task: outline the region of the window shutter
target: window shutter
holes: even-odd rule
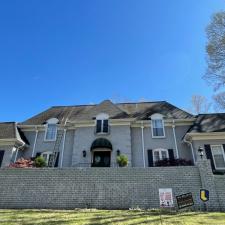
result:
[[[0,150],[0,167],[1,167],[4,155],[5,150],[4,152],[4,150]]]
[[[153,163],[153,151],[152,150],[148,150],[148,165],[149,167],[153,167],[154,166]]]
[[[215,166],[214,163],[211,149],[210,145],[204,145],[207,159],[210,159],[211,165],[213,172],[215,170]]]
[[[97,120],[96,131],[96,133],[100,133],[101,131],[101,127],[102,121],[101,120]]]
[[[108,133],[108,120],[104,120],[103,123],[103,131],[104,133]]]
[[[223,144],[224,154],[225,152],[225,144]]]
[[[37,152],[36,154],[36,158],[37,157],[41,156],[41,152]]]
[[[56,158],[55,164],[54,167],[58,167],[59,157],[59,153],[58,151]]]
[[[174,160],[175,159],[174,154],[174,153],[173,149],[168,149],[169,157],[170,160]]]

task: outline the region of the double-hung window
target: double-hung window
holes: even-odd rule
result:
[[[57,124],[58,120],[54,118],[49,120],[48,120],[46,125],[45,136],[45,141],[54,141],[56,140],[57,132]]]
[[[158,137],[156,138],[165,137],[164,122],[162,116],[158,115],[154,115],[156,116],[152,116],[151,119],[152,135],[152,137]]]
[[[52,167],[53,166],[54,156],[53,152],[44,152],[40,155],[45,159],[46,163],[47,168],[48,167]]]
[[[96,131],[97,135],[99,133],[108,133],[109,131],[109,119],[108,121],[109,116],[106,114],[102,114],[104,113],[100,114],[96,117]]]
[[[214,162],[215,168],[218,169],[225,169],[225,155],[224,150],[222,145],[211,145],[211,149]]]
[[[96,133],[108,133],[108,120],[97,120],[96,131]]]
[[[153,151],[153,161],[156,162],[160,160],[167,159],[169,158],[168,150],[166,149],[156,149],[154,150]]]

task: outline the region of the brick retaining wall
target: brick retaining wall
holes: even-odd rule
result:
[[[220,205],[222,211],[225,211],[225,175],[216,175],[215,177],[214,175],[215,184],[217,192],[217,193],[219,199]]]
[[[188,192],[193,193],[196,206],[199,206],[198,195],[200,186],[201,186],[198,167],[189,167],[141,168],[92,168],[44,169],[0,169],[0,208],[53,208],[62,209],[84,208],[89,207],[93,208],[124,209],[133,207],[150,208],[155,208],[159,206],[158,188],[173,188],[173,196]]]

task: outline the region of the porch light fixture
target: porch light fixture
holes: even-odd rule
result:
[[[202,160],[204,153],[204,149],[201,145],[200,147],[199,145],[198,152]]]
[[[86,150],[82,150],[84,151],[81,153],[83,153],[83,157],[86,157],[86,153],[87,155]]]
[[[120,154],[120,150],[117,150],[117,156],[121,155]]]

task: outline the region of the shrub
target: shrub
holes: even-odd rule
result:
[[[9,168],[30,168],[34,167],[34,161],[30,159],[27,159],[22,158],[18,159],[15,163],[11,163],[9,166]]]
[[[120,155],[118,156],[117,157],[117,162],[119,165],[119,167],[124,167],[128,165],[128,157],[125,155]]]
[[[155,161],[155,166],[161,167],[172,166],[189,166],[193,165],[193,164],[191,160],[188,160],[180,158],[181,159],[176,159],[170,160],[172,159],[166,159],[160,160],[156,162]]]
[[[38,156],[37,158],[36,156],[34,163],[35,161],[35,166],[38,167],[45,167],[46,166],[46,162],[44,158],[42,156]]]

